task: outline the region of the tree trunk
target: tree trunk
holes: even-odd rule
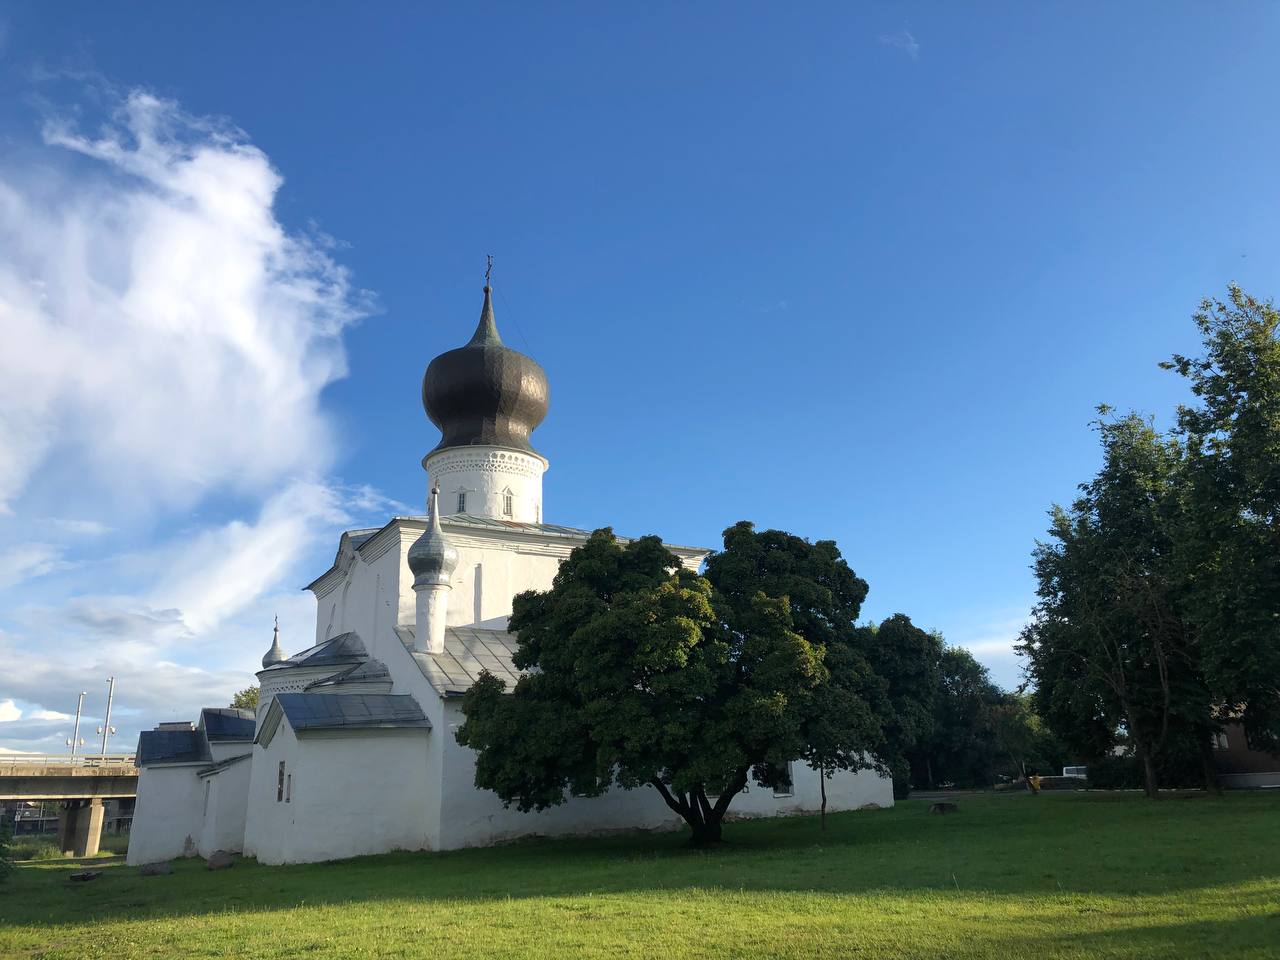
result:
[[[669,787],[657,777],[649,781],[659,792],[669,807],[683,818],[691,829],[690,844],[696,847],[721,842],[723,818],[732,800],[742,789],[746,782],[747,768],[738,771],[733,783],[719,796],[714,804],[710,803],[703,788],[699,786],[688,793],[673,793]]]
[[[1158,799],[1158,785],[1156,772],[1150,748],[1145,741],[1135,737],[1135,747],[1141,767],[1145,795],[1150,799]]]
[[[1209,738],[1205,737],[1200,739],[1199,748],[1201,762],[1206,791],[1215,795],[1221,795],[1221,789],[1218,783],[1212,745]]]
[[[820,818],[821,829],[825,831],[825,817],[827,806],[827,797],[825,787],[826,776],[824,767],[819,767],[821,799]]]
[[[926,755],[925,759],[927,780],[928,786],[931,791],[935,789],[934,775],[932,769],[931,756]]]

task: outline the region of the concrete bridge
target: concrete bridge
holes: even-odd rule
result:
[[[103,799],[136,797],[138,774],[133,755],[115,755],[78,757],[60,756],[0,755],[0,801],[60,801],[58,840],[60,849],[79,857],[94,856],[98,850],[103,822]]]

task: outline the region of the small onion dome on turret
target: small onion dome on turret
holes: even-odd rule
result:
[[[286,660],[286,655],[280,644],[279,637],[278,615],[275,622],[272,645],[268,652],[264,655],[261,662],[264,669],[282,661]]]
[[[429,364],[423,380],[422,397],[425,412],[444,435],[434,450],[475,445],[499,446],[534,453],[529,434],[545,419],[549,402],[548,380],[541,366],[529,357],[505,346],[498,334],[491,301],[491,288],[486,282],[481,318],[472,339],[464,346],[439,355]]]
[[[442,530],[439,519],[438,504],[438,488],[433,487],[430,494],[428,526],[423,534],[413,543],[408,552],[407,562],[414,575],[414,586],[451,585],[451,578],[459,560],[456,548]]]

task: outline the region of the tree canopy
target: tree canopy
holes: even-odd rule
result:
[[[868,586],[854,574],[831,541],[812,543],[778,531],[758,532],[743,522],[725,532],[724,549],[708,558],[705,577],[686,570],[655,536],[620,544],[609,529],[597,531],[562,564],[550,591],[517,595],[509,628],[518,636],[515,665],[526,672],[508,695],[501,680],[484,674],[465,696],[458,742],[477,751],[476,783],[524,811],[562,804],[569,794],[595,797],[612,788],[631,789],[648,784],[689,824],[695,843],[719,840],[724,814],[752,775],[762,783],[791,760],[806,759],[825,772],[886,765],[886,727],[911,728],[908,701],[902,700],[903,719],[894,714],[895,685],[874,666],[884,653],[866,648],[855,621]]]
[[[1195,401],[1179,408],[1176,429],[1165,435],[1137,413],[1113,419],[1105,406],[1097,426],[1103,450],[1102,467],[1069,508],[1053,507],[1049,542],[1038,544],[1033,557],[1040,601],[1021,642],[1038,706],[1054,730],[1073,748],[1100,758],[1121,740],[1134,748],[1149,796],[1156,793],[1159,767],[1183,762],[1187,753],[1198,754],[1207,785],[1214,786],[1209,737],[1227,720],[1240,720],[1254,744],[1280,746],[1280,422],[1280,313],[1231,286],[1227,301],[1206,300],[1194,318],[1204,346],[1201,357],[1174,356],[1165,366],[1187,378]]]
[[[256,710],[260,699],[260,688],[257,684],[243,689],[235,693],[229,705],[230,707],[239,709]]]

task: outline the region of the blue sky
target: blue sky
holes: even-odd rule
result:
[[[1089,422],[1099,401],[1169,416],[1186,391],[1157,361],[1196,346],[1189,318],[1199,300],[1234,280],[1261,297],[1277,292],[1276,61],[1280,13],[1274,5],[1098,4],[517,5],[301,4],[209,6],[0,4],[0,322],[9,330],[0,366],[0,657],[0,749],[55,749],[80,689],[100,713],[107,674],[119,675],[121,746],[156,720],[186,717],[249,683],[278,611],[287,650],[306,646],[314,624],[302,586],[330,562],[337,530],[421,507],[426,482],[417,461],[437,437],[417,402],[424,364],[469,337],[478,312],[485,253],[496,256],[497,319],[507,341],[542,362],[552,383],[552,411],[534,441],[549,460],[546,519],[709,546],[739,518],[837,542],[872,589],[863,614],[878,619],[898,611],[972,649],[1007,687],[1020,679],[1009,645],[1034,599],[1028,556],[1052,502],[1068,500],[1098,462]]]

